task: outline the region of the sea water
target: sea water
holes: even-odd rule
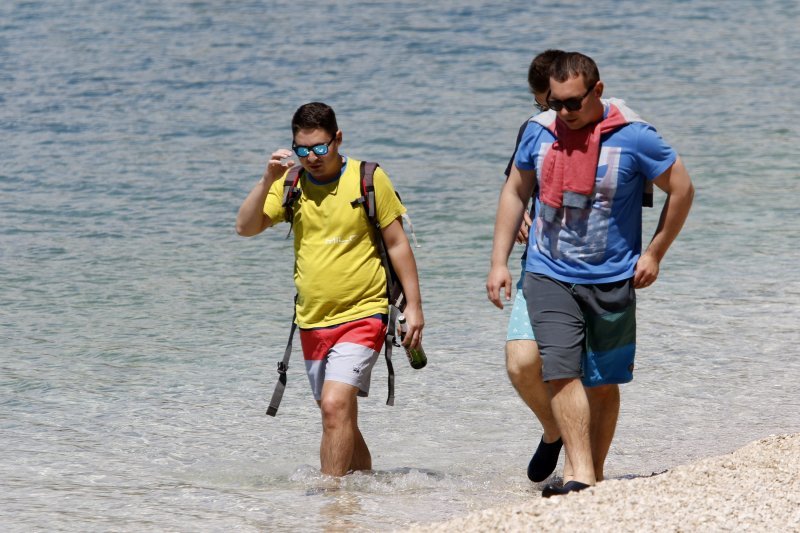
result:
[[[798,170],[800,17],[796,1],[708,1],[486,2],[467,0],[432,2],[21,1],[0,3],[0,523],[3,531],[383,530],[452,517],[470,510],[541,497],[524,472],[541,430],[508,383],[502,354],[509,309],[497,310],[484,295],[496,202],[518,126],[533,110],[526,84],[527,65],[535,54],[550,47],[582,51],[597,59],[608,96],[624,98],[680,152],[698,190],[691,216],[666,257],[657,284],[639,292],[639,346],[635,381],[623,387],[621,417],[605,471],[611,478],[648,475],[701,457],[726,453],[766,434],[800,432],[798,232],[800,174]],[[320,419],[296,352],[278,418],[264,416],[291,319],[293,248],[280,229],[246,240],[233,231],[238,206],[259,177],[272,150],[291,145],[290,118],[297,105],[322,99],[337,110],[345,155],[381,162],[404,197],[421,245],[416,251],[424,301],[427,368],[415,371],[397,357],[397,405],[386,407],[386,365],[377,363],[370,398],[360,402],[360,424],[373,453],[374,472],[349,476],[334,490],[318,472]],[[665,195],[657,195],[657,207],[644,213],[645,240],[652,236]],[[517,273],[520,248],[515,248],[509,265]]]

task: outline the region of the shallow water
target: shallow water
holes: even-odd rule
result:
[[[623,388],[622,414],[606,472],[612,476],[646,475],[699,457],[728,452],[766,434],[800,431],[800,400],[797,394],[800,283],[796,277],[799,176],[797,160],[798,7],[791,1],[747,2],[601,2],[533,6],[527,2],[424,2],[305,4],[290,2],[7,2],[0,5],[0,425],[0,522],[5,530],[250,530],[390,529],[539,495],[523,472],[540,432],[505,377],[502,352],[508,311],[496,311],[484,297],[495,204],[517,128],[532,110],[525,78],[530,57],[547,46],[583,50],[598,61],[608,94],[624,98],[680,151],[697,187],[695,206],[684,231],[667,256],[657,285],[639,293],[639,347],[636,380]],[[345,136],[344,153],[381,162],[403,195],[423,247],[416,250],[425,302],[428,367],[418,372],[398,360],[397,406],[385,407],[385,365],[377,365],[371,397],[360,405],[363,432],[371,446],[376,473],[350,476],[334,491],[318,473],[319,416],[300,365],[294,364],[278,418],[264,417],[290,320],[292,247],[282,233],[241,240],[233,230],[236,209],[262,171],[268,152],[290,142],[289,119],[296,106],[315,98],[334,106]],[[653,233],[659,209],[647,213],[645,235]]]

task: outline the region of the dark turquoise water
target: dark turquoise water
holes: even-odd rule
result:
[[[530,3],[432,2],[13,2],[0,4],[0,446],[0,522],[5,530],[254,530],[390,529],[540,496],[523,472],[540,432],[505,377],[502,352],[508,311],[498,311],[484,298],[495,204],[517,128],[532,110],[525,79],[529,60],[547,46],[581,50],[596,58],[609,95],[624,98],[680,151],[697,187],[695,206],[683,234],[668,253],[657,285],[639,293],[639,345],[636,380],[624,388],[622,414],[606,470],[611,477],[651,473],[697,458],[727,452],[770,433],[800,432],[800,401],[797,394],[800,284],[797,279],[800,178],[797,161],[800,11],[794,1]],[[397,406],[385,407],[385,366],[377,365],[372,397],[361,404],[361,417],[377,473],[348,477],[342,490],[321,493],[318,466],[319,417],[300,366],[294,365],[278,419],[263,416],[290,319],[292,250],[281,231],[247,240],[234,235],[234,215],[274,148],[290,145],[289,119],[297,105],[319,98],[336,108],[348,155],[381,162],[403,194],[423,246],[417,252],[425,303],[428,367],[420,372],[398,363]],[[646,234],[653,233],[658,209],[645,220]]]

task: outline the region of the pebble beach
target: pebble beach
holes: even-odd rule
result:
[[[560,497],[534,499],[524,504],[479,511],[444,523],[414,526],[409,532],[499,531],[508,532],[543,530],[583,531],[800,531],[800,433],[788,435],[773,435],[751,443],[732,453],[704,459],[649,477],[607,480],[590,489]]]

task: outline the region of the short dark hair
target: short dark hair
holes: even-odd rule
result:
[[[555,49],[548,49],[535,57],[530,64],[528,72],[528,82],[531,93],[541,93],[546,92],[549,88],[549,70],[551,65],[556,58],[565,53],[564,51]]]
[[[332,136],[337,135],[338,127],[334,110],[329,106],[321,102],[313,102],[302,105],[298,108],[294,114],[292,120],[292,129],[293,137],[300,129],[314,129],[319,128],[323,129]]]
[[[549,77],[558,82],[564,82],[573,77],[583,75],[585,86],[587,89],[598,82],[600,78],[598,68],[595,62],[589,57],[578,52],[566,52],[555,59],[551,65],[549,71]]]

